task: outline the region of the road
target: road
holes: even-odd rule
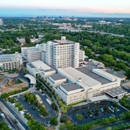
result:
[[[8,110],[9,112],[7,114],[13,113],[12,114],[17,120],[21,125],[20,128],[22,126],[25,130],[29,130],[29,129],[27,125],[20,117],[21,116],[17,114],[15,110],[10,107],[6,102],[1,99],[0,100],[5,106]],[[3,111],[6,113],[8,111],[3,108],[2,112]]]
[[[95,130],[105,130],[109,127],[120,126],[123,122],[123,124],[130,123],[130,120],[123,120],[118,122],[105,126],[101,126],[103,127],[92,129]]]
[[[13,125],[12,123],[8,117],[6,114],[4,119],[1,115],[0,118],[0,122],[4,122],[9,126],[10,126],[12,130],[16,130],[15,129],[14,123]],[[3,111],[0,110],[0,113],[3,113]],[[4,113],[4,114],[5,114],[6,113]]]
[[[104,35],[108,34],[106,35],[117,36],[115,37],[119,36],[117,37],[122,37],[122,38],[126,36],[118,34],[117,34],[105,32],[97,31],[89,31],[87,32],[95,33],[99,33],[103,35]]]

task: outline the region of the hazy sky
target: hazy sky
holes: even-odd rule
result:
[[[43,9],[41,8],[50,9],[58,9],[75,10],[81,12],[96,12],[113,13],[130,13],[130,0],[0,0],[0,7],[8,7],[15,8],[13,7],[22,8],[38,8]]]
[[[18,16],[16,17],[27,16],[45,16],[43,15],[50,16],[75,16],[99,17],[130,17],[130,0],[0,0],[0,17],[9,16],[10,17]]]

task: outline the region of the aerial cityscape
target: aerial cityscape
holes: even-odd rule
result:
[[[85,0],[76,1],[72,0],[60,1],[62,0],[51,0],[45,1],[41,0],[37,1],[33,0],[24,0],[20,1],[14,0],[5,0],[0,2],[0,130],[130,130],[130,1],[126,0],[105,1]]]

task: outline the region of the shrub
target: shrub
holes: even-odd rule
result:
[[[82,120],[82,115],[80,114],[76,114],[76,117],[80,120]]]
[[[17,107],[21,106],[20,102],[16,102],[15,105],[15,107]]]

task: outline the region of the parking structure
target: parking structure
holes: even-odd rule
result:
[[[75,124],[85,124],[89,122],[91,122],[95,120],[100,119],[109,118],[111,116],[118,116],[122,113],[126,112],[126,110],[119,106],[117,106],[115,110],[115,107],[114,109],[113,102],[109,101],[102,101],[102,102],[87,104],[88,105],[79,106],[71,108],[68,110],[67,114],[71,119],[71,121]],[[82,120],[79,120],[76,116],[77,114],[81,114],[82,116]]]

